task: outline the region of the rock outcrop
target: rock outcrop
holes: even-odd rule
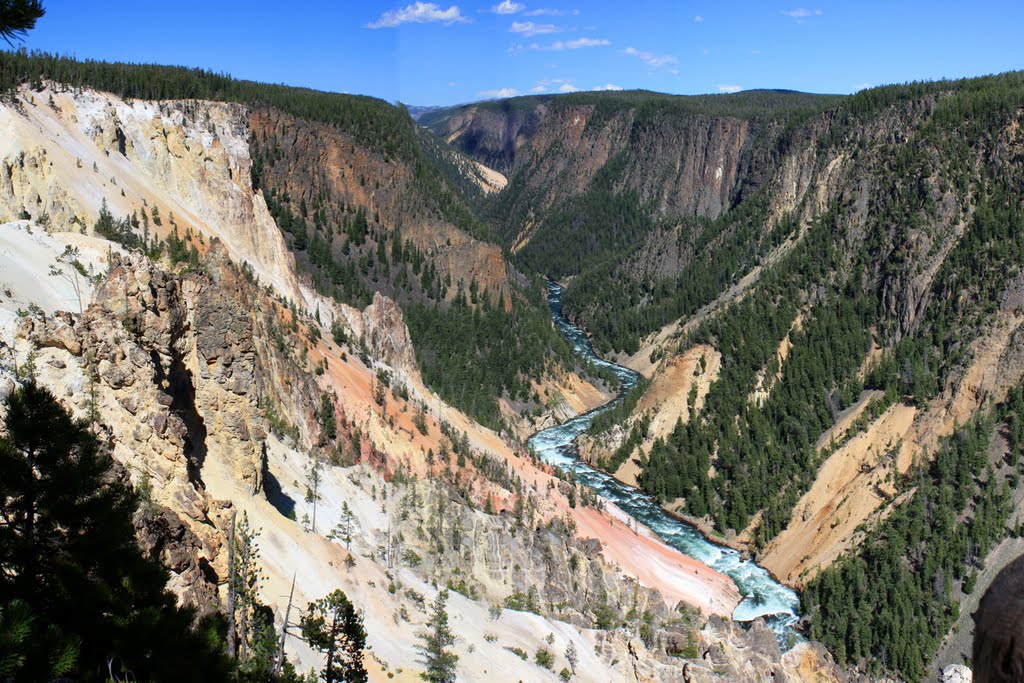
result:
[[[171,534],[215,576],[223,576],[226,558],[221,552],[229,503],[213,500],[202,478],[207,459],[216,459],[249,494],[259,494],[263,485],[264,414],[259,402],[262,395],[273,405],[280,374],[275,371],[275,359],[259,352],[272,346],[255,338],[262,333],[246,283],[216,243],[207,262],[209,275],[178,275],[161,269],[141,255],[113,256],[110,272],[96,289],[95,301],[81,317],[62,312],[45,318],[27,317],[18,332],[36,351],[41,379],[96,424],[111,447],[115,459],[126,467],[137,487],[144,480],[155,504],[179,514],[188,531]],[[312,409],[312,397],[299,401],[303,411]],[[185,587],[196,585],[195,577],[182,579]]]
[[[635,190],[640,200],[651,207],[658,217],[675,218],[693,216],[717,217],[753,190],[770,175],[777,155],[767,143],[780,133],[776,126],[750,119],[679,112],[669,116],[622,104],[599,105],[578,103],[556,98],[539,100],[533,105],[500,107],[500,103],[484,103],[458,108],[431,122],[431,129],[470,156],[513,179],[503,192],[513,196],[504,198],[516,216],[541,215],[545,209],[585,191],[600,170],[613,160],[623,164],[617,188]]]
[[[178,596],[181,603],[195,609],[199,617],[219,611],[221,606],[217,591],[218,578],[203,555],[203,543],[181,518],[169,508],[143,504],[134,517],[137,540],[144,553],[159,560],[171,573],[170,589]]]
[[[460,280],[467,290],[473,281],[497,301],[499,296],[510,297],[510,271],[498,246],[479,241],[455,225],[439,203],[444,198],[429,196],[415,175],[427,172],[400,153],[386,153],[363,143],[338,127],[307,121],[274,110],[256,110],[251,113],[249,121],[256,149],[263,150],[261,184],[279,197],[287,196],[295,214],[299,206],[313,207],[320,197],[330,197],[330,204],[322,213],[329,227],[335,222],[340,234],[342,219],[336,219],[333,213],[339,204],[350,216],[362,209],[371,226],[370,243],[399,238],[411,241],[436,268],[439,280],[453,283],[448,290],[449,299],[454,297]],[[404,289],[377,276],[372,288],[395,297]],[[329,229],[323,236],[328,244],[347,253],[352,245]],[[323,219],[317,218],[313,223],[318,231]]]
[[[971,670],[965,666],[953,664],[946,667],[941,671],[940,683],[972,683],[973,677]]]
[[[115,217],[146,213],[155,216],[147,228],[149,236],[163,237],[172,232],[171,216],[182,234],[191,229],[210,238],[219,238],[235,261],[249,263],[260,277],[286,297],[300,299],[292,258],[260,192],[254,192],[251,181],[247,109],[240,105],[205,102],[128,102],[113,95],[52,84],[37,92],[25,87],[19,90],[16,105],[0,106],[0,130],[6,131],[0,149],[0,220],[7,221],[27,216],[66,229],[91,227],[104,200]]]

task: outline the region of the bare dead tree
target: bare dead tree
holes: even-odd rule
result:
[[[287,606],[284,614],[278,651],[274,667],[274,675],[276,676],[280,673],[284,660],[285,646],[291,608],[292,606],[296,576],[293,572],[293,579],[289,595]]]
[[[67,245],[62,253],[56,258],[49,271],[49,275],[53,277],[59,277],[66,281],[73,289],[78,300],[79,314],[83,312],[82,292],[83,288],[83,280],[88,280],[88,274],[85,268],[79,260],[80,253],[77,247]]]

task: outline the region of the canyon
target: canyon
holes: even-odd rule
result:
[[[687,666],[693,681],[727,670],[739,678],[768,667],[797,681],[803,671],[836,671],[822,648],[802,644],[784,655],[763,625],[740,631],[727,620],[739,598],[734,583],[644,532],[609,505],[576,505],[580,487],[444,402],[422,383],[399,307],[379,294],[362,310],[334,303],[305,283],[260,193],[250,185],[249,128],[254,120],[242,106],[200,102],[127,102],[109,94],[50,85],[44,90],[21,89],[16,103],[0,109],[4,128],[2,261],[3,393],[11,393],[27,368],[76,415],[91,420],[134,485],[148,491],[147,511],[137,522],[141,538],[171,569],[170,586],[182,603],[207,612],[223,605],[230,519],[243,516],[260,532],[261,595],[282,620],[286,588],[296,575],[295,603],[306,603],[339,586],[364,610],[372,657],[366,661],[372,680],[416,678],[415,642],[426,618],[423,603],[443,584],[459,586],[451,604],[459,632],[460,668],[468,678],[483,678],[493,666],[525,680],[546,674],[509,648],[537,649],[550,631],[556,654],[572,640],[580,653],[580,676],[603,680],[675,680],[679,667],[629,630],[594,630],[591,615],[599,600],[622,619],[631,610],[653,617],[658,642],[673,640],[717,653]],[[154,237],[180,234],[202,254],[200,270],[162,265],[87,232],[105,206],[118,217],[158,208],[166,224],[150,226]],[[314,461],[329,458],[325,471],[316,531],[295,520],[315,514],[301,485]],[[607,395],[570,377],[562,417],[597,406]],[[359,530],[349,548],[325,538],[344,500],[354,512]],[[531,587],[540,587],[538,614],[507,609],[495,620],[487,608]],[[80,282],[50,270],[69,245],[84,268]],[[318,657],[297,639],[288,638],[288,655],[301,670],[318,666]],[[422,562],[410,567],[379,549],[397,535]],[[340,436],[332,444],[324,434],[318,410],[325,395],[333,406]],[[470,449],[466,464],[437,461],[459,434]],[[443,550],[419,535],[439,523]],[[392,385],[381,400],[376,388],[383,370]],[[350,342],[335,343],[330,330],[339,324]],[[569,581],[589,586],[587,592],[566,591]]]
[[[434,597],[447,589],[460,678],[552,681],[574,675],[583,680],[918,680],[965,661],[966,605],[1011,558],[1021,505],[1017,406],[1024,373],[1024,280],[1019,263],[1024,100],[1020,74],[873,89],[845,98],[776,90],[684,98],[640,91],[515,98],[426,111],[415,123],[404,108],[366,98],[239,82],[156,67],[143,86],[131,65],[76,67],[74,84],[40,77],[19,81],[0,108],[0,400],[32,382],[46,388],[101,441],[143,502],[133,520],[140,546],[167,567],[176,601],[206,616],[224,612],[238,520],[259,535],[259,597],[286,638],[287,657],[301,672],[321,667],[321,656],[298,637],[288,612],[341,588],[366,620],[369,680],[417,680],[423,665],[417,655]],[[891,546],[917,510],[958,529],[951,539],[913,538],[916,546]],[[984,526],[947,567],[929,565],[930,552]],[[858,586],[880,581],[875,604],[838,600],[852,575]],[[168,97],[184,81],[199,98]],[[879,557],[902,553],[898,572],[883,564]],[[904,622],[917,641],[886,626]]]

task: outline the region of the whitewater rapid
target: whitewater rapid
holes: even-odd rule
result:
[[[738,551],[711,542],[693,527],[670,516],[649,496],[582,462],[579,458],[575,443],[576,438],[585,432],[597,416],[611,409],[623,400],[626,393],[638,383],[639,375],[631,369],[603,360],[596,355],[586,334],[566,319],[562,312],[563,287],[552,281],[548,281],[548,301],[554,323],[574,348],[578,356],[615,374],[621,382],[619,392],[613,400],[589,412],[535,434],[528,443],[542,460],[570,474],[647,527],[670,546],[731,578],[744,596],[732,615],[736,621],[747,622],[761,617],[780,637],[780,641],[788,640],[795,635],[794,625],[798,621],[799,598],[793,590],[774,580],[767,571],[752,561],[743,559]]]

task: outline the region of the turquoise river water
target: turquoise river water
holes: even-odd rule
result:
[[[748,622],[760,617],[783,639],[794,634],[794,625],[798,620],[799,599],[794,591],[774,580],[767,571],[752,561],[744,559],[738,551],[714,543],[693,527],[669,515],[649,496],[580,461],[575,444],[576,438],[586,431],[596,417],[621,402],[626,392],[637,384],[639,376],[633,370],[599,358],[595,353],[585,332],[573,324],[563,315],[561,300],[564,289],[557,283],[548,281],[548,300],[553,321],[581,358],[613,372],[620,381],[620,390],[613,400],[589,412],[537,433],[530,439],[529,444],[542,460],[570,474],[647,527],[667,544],[732,579],[744,597],[733,613],[734,620]]]

